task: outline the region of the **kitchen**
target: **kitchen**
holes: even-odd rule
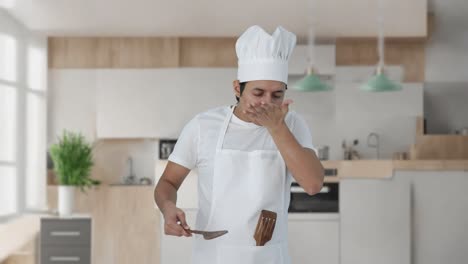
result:
[[[194,3],[185,3],[188,17],[179,14],[180,3],[145,1],[139,6],[127,0],[70,2],[54,1],[35,3],[29,1],[11,0],[0,2],[0,175],[5,176],[0,187],[0,263],[51,263],[77,261],[82,263],[189,263],[192,239],[164,235],[162,216],[153,200],[154,185],[162,174],[173,146],[185,124],[196,114],[212,107],[235,103],[230,84],[236,78],[237,62],[234,46],[237,37],[249,25],[259,23],[271,32],[279,23],[298,34],[298,43],[290,59],[287,97],[295,102],[289,108],[304,116],[326,173],[324,189],[318,194],[309,197],[296,185],[292,185],[288,238],[293,263],[463,263],[467,260],[468,234],[463,227],[468,219],[468,197],[464,191],[468,178],[468,104],[468,80],[464,72],[468,61],[468,22],[463,15],[468,7],[463,1],[385,1],[385,75],[402,86],[401,91],[377,93],[363,91],[359,88],[373,76],[378,60],[378,6],[362,0],[350,1],[344,9],[335,1],[315,2],[316,37],[311,46],[306,13],[309,2],[303,1],[296,7],[258,0],[257,7],[272,5],[272,16],[253,19],[236,3],[206,2],[225,16],[215,15]],[[59,226],[61,218],[56,216],[60,201],[54,165],[47,153],[64,130],[82,133],[93,145],[93,163],[91,177],[101,182],[84,193],[76,189],[72,220],[78,221],[87,241],[60,247],[44,237],[47,222]],[[178,192],[178,206],[186,212],[189,223],[194,223],[198,205],[197,171],[191,171]],[[292,88],[293,84],[303,79],[312,45],[315,65],[322,79],[333,88],[323,92],[303,92]],[[74,253],[73,246],[84,250]],[[396,12],[400,19],[391,19]]]

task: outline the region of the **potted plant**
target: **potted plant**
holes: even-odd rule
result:
[[[92,145],[85,140],[84,136],[79,133],[64,131],[61,137],[58,138],[58,143],[51,145],[50,150],[50,155],[54,164],[54,168],[57,178],[59,186],[58,191],[58,210],[60,216],[68,216],[72,214],[74,201],[74,192],[77,187],[81,189],[81,191],[85,191],[85,188],[100,184],[100,181],[91,179],[90,176],[91,169],[93,165]]]

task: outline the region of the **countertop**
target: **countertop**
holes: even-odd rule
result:
[[[394,172],[399,170],[404,171],[412,170],[417,171],[468,171],[468,160],[350,160],[328,160],[326,161],[322,161],[323,168],[335,168],[339,171],[337,177],[325,177],[325,182],[334,182],[339,181],[340,178],[390,178],[393,176]]]

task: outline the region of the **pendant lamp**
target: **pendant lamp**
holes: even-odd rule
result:
[[[314,58],[315,53],[314,48],[315,37],[314,30],[314,24],[312,21],[310,27],[309,25],[308,42],[307,57],[308,67],[306,71],[306,76],[297,82],[293,85],[293,89],[298,91],[309,92],[327,91],[331,89],[330,85],[322,81],[319,76],[317,71],[314,66],[315,56]],[[314,1],[316,0],[311,0],[310,4],[312,12],[309,13],[313,21],[315,8]]]
[[[398,91],[402,89],[401,84],[395,82],[389,79],[386,75],[384,71],[384,45],[383,22],[383,0],[378,0],[379,7],[378,24],[379,28],[378,45],[378,49],[379,61],[377,66],[376,73],[365,83],[361,86],[361,90],[366,91],[375,92]]]

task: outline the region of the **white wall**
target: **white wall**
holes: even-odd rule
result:
[[[424,85],[424,113],[427,123],[426,122],[427,129],[426,133],[431,134],[451,134],[459,132],[464,128],[468,126],[468,82],[431,82]]]
[[[426,48],[426,68],[425,77],[427,82],[468,82],[468,75],[466,70],[468,67],[468,20],[466,17],[468,10],[468,2],[463,0],[431,0],[432,8],[435,15],[435,30]]]
[[[434,32],[426,46],[425,99],[425,116],[427,123],[427,133],[432,134],[449,134],[468,126],[468,119],[466,115],[468,92],[468,19],[466,15],[468,11],[468,1],[462,0],[430,0],[431,8],[435,15],[435,21]]]

